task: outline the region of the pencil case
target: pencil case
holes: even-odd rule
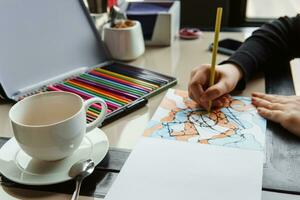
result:
[[[0,24],[7,25],[0,38],[0,98],[10,101],[18,101],[27,96],[46,91],[66,91],[75,93],[86,99],[96,96],[104,99],[109,108],[104,125],[114,120],[145,105],[150,97],[176,84],[176,79],[172,77],[155,72],[112,60],[110,55],[100,37],[91,18],[82,1],[66,1],[62,2],[47,0],[43,4],[32,2],[19,2],[20,6],[14,7],[0,1]],[[100,105],[94,104],[88,109],[87,120],[92,121],[101,109]],[[43,9],[43,15],[36,16],[36,7],[47,5],[47,9]],[[17,13],[12,17],[10,13]],[[16,33],[20,33],[16,39]]]

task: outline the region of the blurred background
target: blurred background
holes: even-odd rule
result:
[[[246,17],[249,19],[260,19],[275,18],[279,16],[287,15],[291,15],[291,16],[295,15],[300,12],[300,0],[249,0],[247,1],[246,12]]]
[[[217,6],[222,6],[224,9],[222,25],[224,27],[251,27],[259,26],[265,22],[269,21],[280,16],[288,15],[289,16],[294,16],[298,13],[300,13],[300,0],[181,0],[181,27],[196,27],[204,29],[207,28],[211,28],[214,22],[215,11]],[[89,5],[90,13],[97,13],[106,12],[107,0],[86,0]],[[126,1],[137,1],[135,0],[116,0],[120,6]],[[159,0],[162,1],[173,1],[171,0]]]

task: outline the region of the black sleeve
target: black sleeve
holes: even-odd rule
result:
[[[289,61],[296,57],[300,57],[300,15],[298,14],[297,16],[292,18],[286,17],[282,17],[270,23],[264,25],[253,33],[233,55],[227,60],[220,64],[229,63],[233,63],[241,67],[244,74],[243,79],[240,83],[240,86],[245,84],[251,77],[253,75],[259,71],[272,70],[280,70],[281,65],[271,64],[285,61]]]

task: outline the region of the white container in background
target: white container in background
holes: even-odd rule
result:
[[[112,28],[109,23],[104,25],[103,30],[103,34],[104,42],[109,50],[112,57],[113,58],[117,60],[129,61],[137,58],[143,54],[145,50],[145,45],[141,27],[140,23],[138,21],[134,21],[134,25],[132,27],[122,28]]]

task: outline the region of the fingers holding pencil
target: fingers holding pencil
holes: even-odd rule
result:
[[[196,102],[200,105],[202,104],[201,99],[202,96],[208,85],[210,69],[210,65],[208,64],[206,64],[195,68],[192,70],[189,84],[188,88],[189,96]]]
[[[204,90],[202,87],[203,83],[207,82],[205,77],[209,77],[209,85],[210,87],[214,85],[215,81],[215,75],[216,61],[216,57],[218,46],[218,41],[221,23],[222,15],[222,8],[219,7],[217,10],[214,39],[212,56],[212,60],[209,72],[209,74],[210,75],[204,74],[208,76],[201,76],[201,69],[197,72],[192,72],[192,76],[194,76],[192,79],[191,83],[189,86],[189,93],[192,98],[198,103],[201,105],[201,104],[206,107],[206,105],[205,104],[201,102],[201,98],[200,98],[204,92]],[[207,110],[210,111],[212,105],[212,101],[210,99],[208,102]],[[208,71],[203,71],[206,72]]]
[[[219,35],[221,26],[222,14],[223,9],[220,7],[218,7],[217,10],[215,26],[215,30],[214,39],[212,55],[212,59],[210,71],[210,77],[209,86],[210,86],[214,85],[215,81],[215,77],[216,59],[218,47]],[[208,110],[208,112],[210,112],[212,104],[212,101],[209,101]]]
[[[208,63],[196,68],[192,71],[188,89],[190,98],[197,102],[201,106],[208,110],[208,102],[212,100],[212,107],[221,107],[222,103],[224,103],[221,98],[225,95],[231,92],[236,86],[238,82],[242,77],[242,72],[239,67],[233,64],[227,64],[216,66],[215,77],[215,84],[209,87],[209,80],[210,66]]]

